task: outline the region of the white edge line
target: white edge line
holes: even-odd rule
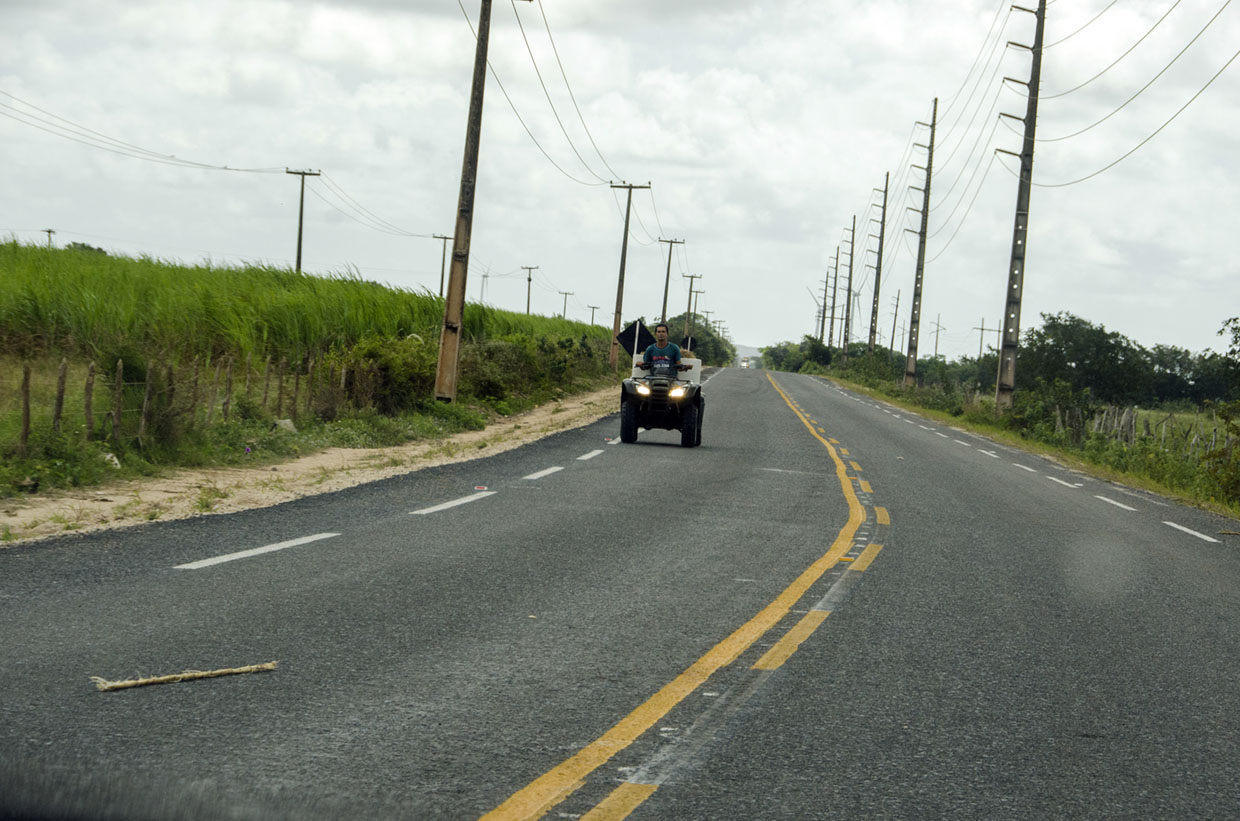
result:
[[[175,569],[195,570],[231,561],[280,550],[342,535],[338,533],[321,533],[314,535],[232,553],[175,566]]]
[[[1051,476],[1047,476],[1047,478],[1066,487],[1073,488],[1076,486],[1072,484]]]
[[[563,470],[563,467],[559,466],[554,466],[523,477],[523,480],[534,480],[539,479],[557,472]]]
[[[1170,521],[1163,521],[1164,524],[1205,541],[1212,543],[1220,543],[1218,540],[1211,537]]]
[[[979,448],[978,450],[982,453],[993,458],[1000,458],[996,453],[989,451],[983,450]]]
[[[972,447],[971,443],[967,442],[957,439],[953,439],[953,441],[960,445]]]
[[[1020,469],[1036,474],[1038,472],[1034,469],[1020,464],[1013,463],[1014,466]]]
[[[947,435],[937,431],[935,431],[936,435],[937,435],[943,438],[949,438]]]
[[[1129,511],[1135,511],[1138,509],[1100,495],[1095,495],[1095,498],[1112,505]]]
[[[604,453],[605,450],[597,449],[592,451],[581,456],[577,457],[577,460],[582,461],[588,460],[593,458]]]
[[[498,491],[482,491],[455,500],[419,510],[411,511],[410,515],[423,515],[437,512],[475,501],[495,494]]]

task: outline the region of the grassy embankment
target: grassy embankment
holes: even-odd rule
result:
[[[0,245],[0,496],[93,484],[112,478],[152,474],[170,467],[231,465],[277,461],[329,446],[380,447],[485,427],[487,419],[613,383],[616,378],[606,364],[610,333],[600,326],[467,305],[457,403],[447,404],[433,400],[443,302],[436,295],[391,289],[347,273],[323,279],[269,267],[217,268],[38,247],[10,241]],[[30,367],[28,435],[23,440],[23,368]],[[59,430],[53,430],[62,361],[65,374]],[[279,417],[293,420],[295,433],[275,425]],[[124,363],[118,391],[117,361]]]

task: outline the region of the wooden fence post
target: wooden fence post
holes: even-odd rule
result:
[[[93,440],[93,396],[95,373],[95,364],[92,360],[88,365],[88,369],[85,388],[84,410],[85,416],[85,441],[89,442]]]
[[[281,418],[283,410],[284,390],[285,371],[287,363],[285,358],[281,356],[277,371],[277,397],[275,414],[276,418]]]
[[[315,359],[311,357],[308,364],[306,406],[305,410],[308,416],[313,410],[313,400],[318,373],[315,367]]]
[[[157,363],[149,362],[146,374],[144,395],[137,437],[138,446],[142,449],[145,445],[144,440],[148,426],[151,408],[153,389],[153,376],[157,367]]]
[[[64,403],[68,367],[67,358],[62,357],[58,372],[57,392],[54,407],[52,425],[52,429],[54,433],[59,433]]]
[[[290,416],[296,417],[299,404],[300,392],[300,379],[301,375],[299,366],[294,367],[295,374],[294,389],[291,403]]]
[[[113,399],[111,438],[114,444],[120,444],[121,416],[123,406],[124,374],[123,360],[118,358],[117,363]]]
[[[206,412],[206,425],[209,427],[212,423],[214,415],[222,364],[221,362],[217,361],[210,389]]]
[[[267,355],[265,360],[264,379],[264,383],[261,407],[265,410],[268,404],[271,364],[271,356]]]
[[[30,390],[31,368],[29,363],[23,363],[23,373],[21,387],[22,421],[19,442],[19,451],[24,454],[26,452],[30,429]]]
[[[232,396],[233,364],[233,357],[230,355],[227,360],[225,387],[225,392],[222,409],[224,421],[228,423],[230,416],[230,408]]]
[[[198,390],[199,383],[200,365],[198,357],[194,357],[194,367],[191,385],[189,413],[189,425],[192,429],[196,424],[197,408],[199,395]]]

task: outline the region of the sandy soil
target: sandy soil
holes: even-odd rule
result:
[[[123,527],[148,521],[178,519],[264,507],[307,496],[329,492],[446,463],[466,461],[509,450],[551,434],[588,424],[616,411],[616,388],[609,387],[596,392],[562,400],[492,423],[485,430],[461,433],[446,439],[375,449],[330,449],[275,466],[177,471],[160,478],[144,478],[72,491],[56,491],[0,501],[0,548],[69,532],[84,532]]]

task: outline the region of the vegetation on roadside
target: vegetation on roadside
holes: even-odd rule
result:
[[[1018,387],[1012,412],[996,415],[993,392],[999,359],[993,349],[977,359],[966,357],[950,362],[940,358],[918,359],[916,385],[904,387],[905,357],[884,348],[869,354],[864,344],[850,344],[846,363],[841,352],[807,336],[799,343],[787,342],[762,350],[765,367],[831,377],[859,386],[905,406],[925,410],[948,422],[1041,449],[1229,515],[1240,515],[1240,317],[1228,320],[1219,333],[1230,336],[1229,353],[1196,353],[1161,345],[1149,349],[1071,314],[1042,315],[1043,325],[1025,331],[1018,358]]]
[[[0,248],[0,495],[91,484],[113,477],[153,473],[169,467],[273,462],[328,446],[378,447],[484,427],[487,419],[616,382],[608,361],[611,334],[607,328],[557,318],[519,314],[475,304],[466,305],[456,404],[433,400],[443,302],[438,296],[390,288],[347,271],[325,279],[267,266],[227,268],[110,256],[88,248],[53,249],[9,241]]]

